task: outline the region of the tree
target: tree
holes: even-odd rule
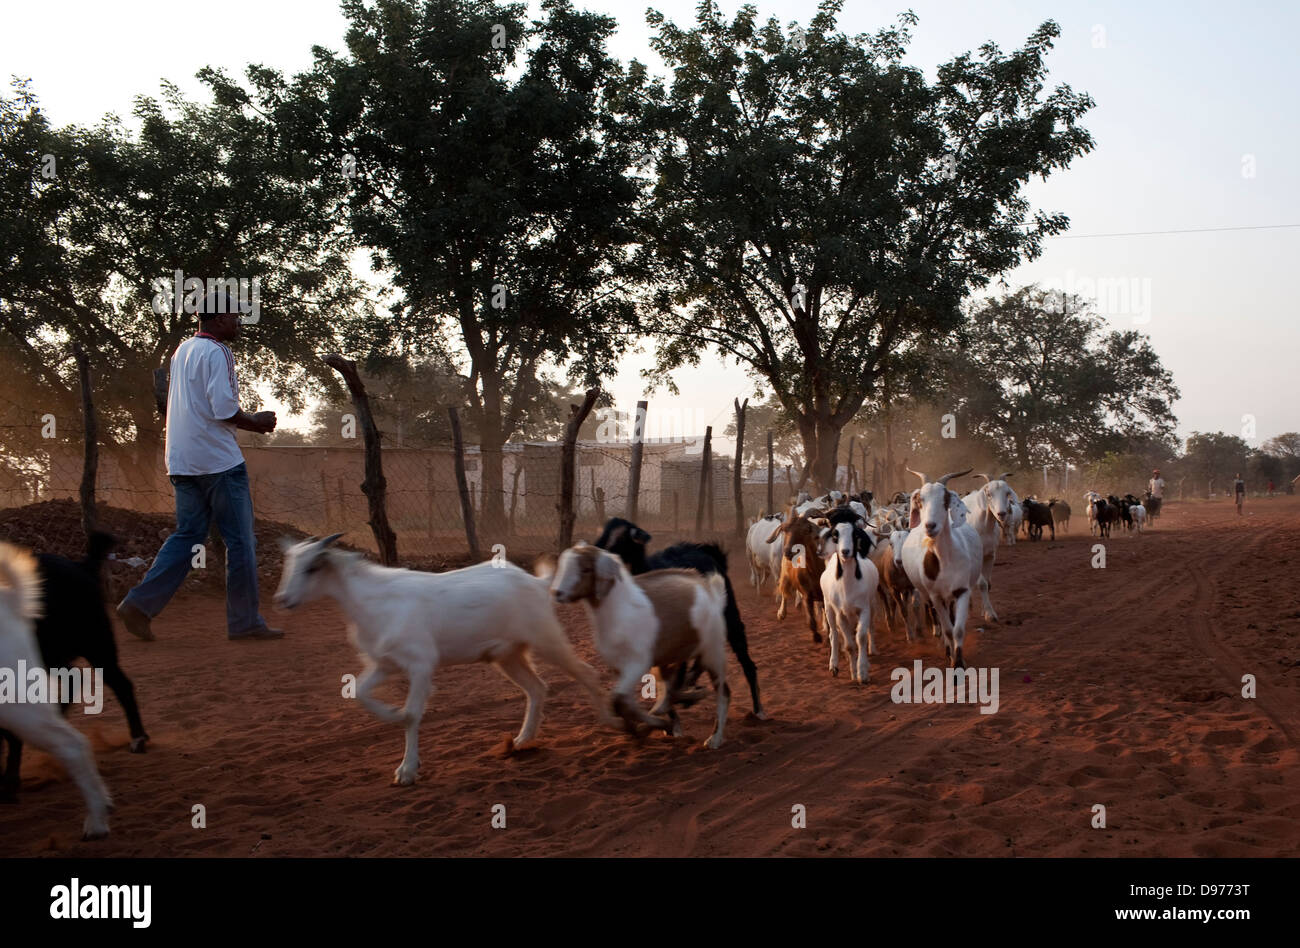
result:
[[[522,430],[531,406],[544,393],[539,374],[545,365],[567,365],[570,381],[588,385],[611,373],[629,338],[621,331],[634,320],[626,222],[639,189],[628,172],[636,158],[609,102],[618,96],[624,73],[604,47],[616,24],[611,18],[575,11],[566,0],[544,0],[544,20],[525,23],[523,4],[468,3],[463,0],[344,0],[343,9],[350,22],[345,56],[318,49],[314,70],[297,81],[303,114],[313,116],[313,135],[322,173],[353,172],[346,206],[348,227],[400,290],[390,331],[403,335],[414,354],[459,342],[468,356],[464,396],[483,451],[483,519],[488,530],[504,523],[503,444]]]
[[[243,377],[270,381],[276,393],[297,408],[303,404],[304,380],[316,366],[313,355],[355,311],[361,295],[347,265],[348,248],[334,227],[332,196],[276,133],[275,116],[217,94],[209,104],[187,101],[170,83],[163,86],[162,99],[136,98],[137,134],[110,115],[93,128],[52,128],[27,83],[19,82],[12,98],[0,98],[0,332],[5,341],[4,378],[18,400],[65,417],[76,414],[77,382],[66,355],[70,342],[81,342],[91,356],[104,441],[129,448],[140,477],[156,468],[161,428],[154,401],[152,371],[166,365],[177,344],[198,328],[194,314],[176,310],[154,281],[173,283],[177,269],[186,277],[240,279],[258,283],[259,322],[246,330],[250,342],[237,350]],[[215,90],[221,78],[206,71],[200,74]]]
[[[961,323],[960,303],[972,289],[1040,252],[1042,238],[1066,229],[1065,216],[1031,212],[1021,189],[1032,176],[1046,177],[1092,147],[1092,138],[1078,123],[1093,101],[1063,85],[1044,96],[1045,57],[1060,29],[1049,21],[1033,32],[1022,49],[1006,55],[990,42],[941,66],[932,85],[919,69],[902,64],[916,17],[905,13],[896,27],[853,39],[835,31],[840,0],[823,0],[807,29],[784,33],[774,19],[760,25],[754,6],[745,5],[728,24],[712,0],[700,3],[695,28],[683,31],[652,10],[647,19],[659,31],[651,43],[674,73],[669,87],[638,72],[628,107],[645,127],[645,148],[655,161],[656,184],[641,224],[655,285],[649,328],[660,337],[660,378],[711,349],[735,359],[768,385],[799,431],[815,480],[826,486],[833,474],[840,433],[867,400],[885,393],[897,358],[920,340],[947,333]]]
[[[1300,432],[1285,432],[1267,440],[1261,446],[1260,450],[1265,453],[1284,460],[1293,460],[1300,459]]]
[[[975,432],[1003,448],[1021,471],[1060,459],[1079,461],[1171,441],[1175,423],[1171,405],[1179,393],[1145,337],[1135,331],[1104,331],[1104,321],[1088,312],[1088,302],[1076,297],[1063,297],[1032,285],[974,306],[969,324],[952,348],[958,354],[951,366],[954,408]]]
[[[1219,432],[1209,433],[1193,432],[1187,440],[1185,453],[1182,462],[1182,469],[1189,476],[1209,485],[1217,484],[1226,492],[1234,475],[1247,471],[1247,460],[1251,453],[1249,445],[1240,437]]]

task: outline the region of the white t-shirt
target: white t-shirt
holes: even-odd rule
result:
[[[236,425],[224,421],[239,412],[238,390],[233,357],[227,346],[212,338],[196,336],[180,343],[171,361],[166,427],[166,462],[169,475],[200,475],[224,472],[243,463],[244,459],[235,438]]]
[[[1162,478],[1152,478],[1149,483],[1149,489],[1153,498],[1158,499],[1162,499],[1163,489],[1166,481]]]

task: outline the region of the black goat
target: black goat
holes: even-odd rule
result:
[[[1118,519],[1119,513],[1118,508],[1113,506],[1101,498],[1093,500],[1094,518],[1098,526],[1099,536],[1108,538],[1111,534],[1111,526]]]
[[[1055,541],[1055,525],[1050,504],[1039,503],[1031,498],[1027,498],[1021,502],[1027,531],[1030,540],[1035,542],[1041,539],[1044,527],[1048,527],[1051,532],[1051,540]]]
[[[631,522],[621,518],[610,518],[594,546],[617,554],[635,575],[658,569],[688,568],[705,575],[719,573],[724,577],[726,592],[725,618],[728,643],[744,671],[751,693],[754,715],[761,719],[767,718],[760,701],[756,666],[749,654],[745,630],[727,572],[727,555],[717,544],[682,542],[648,556],[645,549],[652,536]],[[701,669],[698,660],[689,673],[689,682],[680,682],[688,686],[699,676]]]
[[[42,584],[42,617],[34,625],[37,642],[45,668],[67,668],[78,658],[85,658],[90,667],[104,670],[104,683],[113,689],[126,714],[131,737],[130,748],[133,753],[143,752],[148,739],[139,716],[132,683],[119,666],[113,627],[103,601],[100,578],[103,562],[114,541],[108,534],[97,532],[90,536],[86,558],[79,563],[50,553],[37,556]],[[7,761],[0,775],[0,800],[11,802],[16,798],[20,777],[22,741],[8,731],[0,730],[0,747],[6,740],[9,745]]]

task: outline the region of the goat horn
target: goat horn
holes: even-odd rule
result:
[[[992,479],[986,474],[978,473],[973,476],[983,478],[986,482],[990,482]]]
[[[905,468],[908,472],[915,475],[919,477],[921,481],[923,486],[928,483],[928,479],[925,474],[911,469],[909,468]]]
[[[1013,476],[1014,472],[1003,472],[999,477],[1000,480],[1006,480],[1008,477]]]
[[[952,473],[946,474],[939,479],[938,483],[942,484],[946,487],[947,483],[950,479],[963,477],[971,473],[972,469],[968,469],[958,473]]]
[[[336,541],[344,535],[342,532],[330,535],[324,538],[320,541],[323,547],[327,547]]]

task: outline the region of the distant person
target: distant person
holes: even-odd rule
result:
[[[1237,512],[1240,517],[1243,512],[1243,504],[1246,491],[1246,486],[1244,481],[1241,477],[1240,473],[1236,473],[1233,488]]]
[[[1160,475],[1160,470],[1154,469],[1148,484],[1147,492],[1149,501],[1148,508],[1149,517],[1154,518],[1160,514],[1163,500],[1163,491],[1165,487],[1165,481]]]
[[[165,427],[167,472],[174,488],[177,529],[167,538],[145,577],[119,604],[116,611],[130,633],[148,642],[154,639],[150,620],[163,610],[190,571],[194,545],[207,543],[210,523],[215,520],[226,547],[227,634],[230,640],[270,639],[283,637],[283,631],[270,628],[260,614],[252,504],[246,467],[235,437],[236,428],[266,434],[275,429],[277,418],[270,410],[250,414],[241,410],[233,356],[226,343],[239,337],[241,324],[237,307],[225,291],[212,291],[203,301],[198,333],[181,343],[172,357]]]
[[[1269,479],[1267,483],[1267,496],[1271,498],[1273,495],[1275,489],[1273,480]]]

